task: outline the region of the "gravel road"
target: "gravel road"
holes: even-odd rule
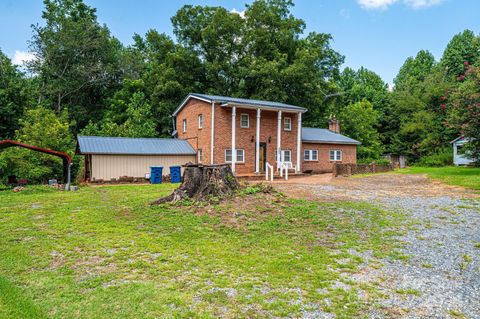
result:
[[[398,240],[405,244],[400,251],[410,258],[403,260],[381,260],[385,267],[368,269],[368,273],[353,279],[378,282],[380,291],[385,295],[372,309],[368,318],[480,318],[480,196],[471,191],[434,182],[421,175],[407,175],[386,174],[360,178],[343,178],[333,179],[323,176],[307,180],[288,183],[279,183],[277,188],[294,197],[302,196],[325,201],[346,200],[360,200],[374,202],[383,207],[403,211],[417,224]]]

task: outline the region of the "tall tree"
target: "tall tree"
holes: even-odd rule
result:
[[[463,75],[468,65],[474,63],[480,56],[480,39],[470,30],[466,30],[454,36],[447,46],[444,52],[441,60],[441,64],[449,75],[456,77]]]
[[[383,148],[377,128],[377,124],[379,116],[378,112],[374,109],[373,104],[366,100],[350,104],[344,108],[338,116],[341,122],[342,132],[363,143],[358,148],[358,157],[361,159],[368,159],[372,160],[379,159],[383,152]]]
[[[16,130],[19,128],[19,121],[25,109],[29,106],[31,93],[31,81],[23,77],[23,76],[11,62],[9,58],[0,50],[0,139],[6,139],[13,138]]]
[[[100,116],[103,110],[103,100],[118,83],[118,77],[117,54],[121,47],[120,43],[110,36],[108,28],[99,24],[96,16],[95,9],[88,6],[81,0],[44,0],[45,6],[42,16],[45,21],[45,25],[33,25],[34,34],[30,44],[30,49],[35,55],[36,59],[29,63],[29,69],[40,78],[41,85],[40,94],[38,101],[50,106],[59,114],[63,108],[68,107],[71,115],[76,122],[77,128],[85,125],[89,119]]]
[[[425,50],[420,50],[415,57],[411,57],[407,58],[398,73],[394,80],[395,90],[414,90],[417,84],[424,81],[431,72],[436,64],[435,58],[430,52]]]

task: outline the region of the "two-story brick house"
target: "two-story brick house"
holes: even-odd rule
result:
[[[283,162],[291,163],[291,167],[298,172],[308,171],[319,172],[327,172],[332,170],[333,163],[337,162],[350,163],[356,163],[356,148],[359,142],[340,134],[338,121],[332,119],[329,129],[306,128],[302,127],[302,114],[306,112],[306,108],[281,103],[192,93],[188,95],[173,113],[175,129],[174,134],[178,138],[187,140],[197,153],[198,163],[211,164],[230,163],[233,171],[237,174],[248,174],[265,172],[266,162],[277,167]]]

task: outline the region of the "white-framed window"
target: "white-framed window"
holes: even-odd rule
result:
[[[239,163],[244,163],[245,161],[245,153],[244,149],[236,149],[236,162]],[[227,163],[231,163],[232,161],[232,150],[230,149],[226,149],[225,152],[225,162]]]
[[[242,113],[240,116],[240,127],[243,128],[249,128],[249,114]]]
[[[281,162],[291,162],[291,150],[281,150]],[[275,151],[275,160],[277,160],[277,151]]]
[[[292,127],[292,121],[291,117],[284,117],[284,130],[287,131],[291,131]]]
[[[183,132],[186,132],[187,130],[187,119],[183,119]]]
[[[330,161],[341,161],[342,159],[342,151],[340,150],[330,150]]]
[[[202,114],[199,114],[198,117],[198,127],[200,130],[203,126],[203,118]]]
[[[317,161],[318,159],[318,150],[304,150],[304,160],[307,161]]]
[[[202,163],[203,161],[203,151],[202,149],[198,149],[197,152],[197,158],[199,163]]]

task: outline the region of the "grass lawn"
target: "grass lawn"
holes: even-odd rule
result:
[[[477,190],[480,190],[480,168],[466,167],[449,166],[447,167],[412,167],[395,171],[403,174],[426,174],[430,178],[439,180],[447,184],[469,188]]]
[[[358,318],[367,307],[371,307],[379,296],[374,284],[356,283],[348,279],[351,274],[360,271],[366,258],[375,265],[376,257],[402,258],[396,251],[398,243],[394,240],[405,220],[401,213],[385,211],[366,203],[324,203],[285,199],[279,194],[267,194],[250,189],[232,201],[202,207],[189,204],[177,205],[149,206],[149,202],[170,192],[173,188],[169,184],[163,185],[85,187],[76,192],[62,192],[40,187],[17,193],[9,191],[0,192],[0,318],[207,318],[220,317],[231,318],[300,316],[306,312],[320,310],[336,314],[338,318]],[[367,257],[361,257],[359,252],[368,252]]]

